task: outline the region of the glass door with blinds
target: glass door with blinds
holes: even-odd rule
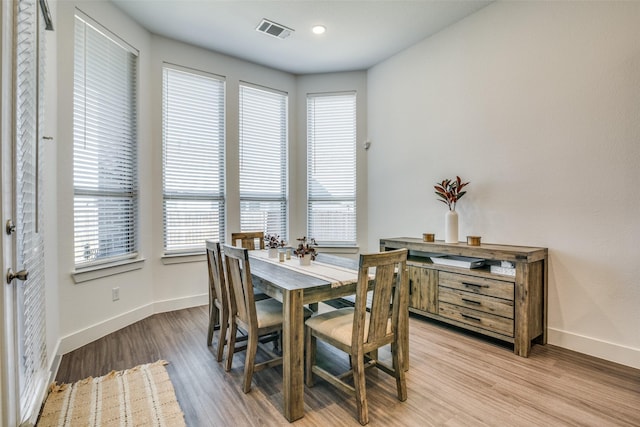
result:
[[[10,298],[4,300],[3,319],[8,368],[3,382],[3,421],[16,424],[34,423],[44,396],[48,380],[45,321],[44,242],[42,198],[43,190],[41,174],[43,160],[41,155],[43,106],[44,52],[43,46],[45,25],[50,28],[51,24],[45,1],[21,0],[11,3],[16,7],[10,10],[3,8],[3,24],[7,22],[4,13],[15,14],[12,53],[13,58],[12,139],[11,148],[5,147],[8,142],[3,131],[3,153],[12,152],[13,165],[8,164],[3,158],[3,176],[12,176],[12,187],[9,191],[14,196],[11,210],[3,205],[3,214],[9,213],[10,218],[3,218],[6,222],[5,231],[9,238],[3,241],[6,281],[10,286],[9,290]],[[44,6],[43,14],[39,14],[39,6]],[[3,194],[6,190],[7,183],[3,182]],[[3,51],[3,70],[6,57]],[[8,124],[3,118],[3,127]]]

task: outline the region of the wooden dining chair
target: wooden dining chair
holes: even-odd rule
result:
[[[220,243],[212,240],[206,240],[206,250],[208,267],[209,285],[209,325],[207,339],[207,345],[211,347],[213,339],[214,331],[218,328],[219,334],[217,353],[217,361],[221,362],[223,358],[223,354],[230,313],[228,294],[224,273],[224,267],[220,247]]]
[[[231,244],[236,247],[239,240],[242,243],[238,247],[244,248],[248,250],[254,250],[265,249],[264,240],[264,231],[252,231],[248,232],[232,232],[231,239]],[[263,293],[257,292],[254,288],[254,296],[257,301],[269,298],[269,296]],[[276,343],[276,350],[277,348],[277,341]]]
[[[250,232],[236,232],[232,233],[231,238],[232,245],[236,246],[238,240],[242,241],[240,247],[250,250],[265,249],[264,238],[264,231],[252,231]]]
[[[243,392],[248,393],[251,387],[251,381],[254,373],[266,368],[282,365],[282,357],[273,353],[266,348],[261,346],[271,359],[260,363],[255,363],[258,344],[261,343],[260,337],[271,334],[281,333],[283,320],[282,304],[272,298],[258,301],[255,300],[249,258],[247,249],[224,245],[225,265],[229,285],[230,313],[231,317],[226,366],[227,371],[231,370],[234,353],[246,349],[244,373]],[[235,337],[238,329],[244,332],[248,337],[246,347],[235,348]],[[305,310],[305,318],[310,316],[311,312]]]
[[[356,289],[355,306],[331,311],[314,316],[306,321],[305,335],[306,357],[306,385],[312,387],[314,381],[313,374],[317,375],[342,390],[355,395],[359,421],[363,426],[369,422],[365,382],[365,368],[376,366],[384,372],[395,377],[398,399],[404,402],[407,398],[407,392],[404,367],[406,354],[401,341],[401,329],[407,326],[401,323],[407,321],[402,312],[408,310],[408,279],[406,266],[407,249],[400,249],[393,251],[360,255],[358,278]],[[350,355],[351,369],[339,375],[334,375],[316,364],[316,338],[323,340]],[[378,348],[391,344],[392,362],[391,367],[378,359]],[[371,268],[375,268],[370,311],[366,310]],[[347,377],[353,377],[353,386],[346,382]]]

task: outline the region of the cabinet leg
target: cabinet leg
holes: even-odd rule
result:
[[[514,353],[518,356],[525,357],[525,358],[529,356],[531,347],[531,342],[527,340],[526,342],[520,342],[520,343],[516,340],[514,343]]]

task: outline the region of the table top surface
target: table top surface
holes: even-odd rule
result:
[[[421,251],[427,253],[436,253],[474,257],[487,259],[510,260],[519,262],[526,261],[531,262],[545,259],[548,255],[548,249],[541,247],[519,246],[488,243],[483,243],[478,246],[469,246],[466,242],[448,243],[438,240],[431,242],[424,242],[422,238],[408,237],[395,237],[393,238],[381,238],[379,243],[387,249],[407,248],[411,251]]]
[[[335,286],[338,279],[331,279],[331,273],[326,270],[335,267],[336,276],[343,280],[347,279],[351,282],[357,281],[358,273],[356,261],[345,258],[323,254],[319,254],[317,260],[312,262],[310,267],[299,266],[299,262],[296,257],[281,263],[277,259],[267,259],[262,252],[266,253],[266,251],[249,251],[251,274],[256,276],[284,290],[315,289]],[[322,272],[318,273],[319,268],[323,268]]]

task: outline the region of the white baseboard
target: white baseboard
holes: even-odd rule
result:
[[[209,302],[209,298],[208,294],[202,294],[193,296],[176,299],[174,299],[159,301],[154,302],[154,314],[161,313],[199,306],[203,305],[207,305]]]
[[[61,338],[59,342],[58,348],[55,354],[65,354],[116,331],[154,314],[177,310],[208,304],[208,294],[197,295],[181,298],[159,301],[144,305],[132,310],[88,327],[74,332]]]
[[[60,352],[61,339],[58,339],[54,351],[48,353],[53,356],[49,361],[49,384],[53,383],[57,374],[60,364],[62,356]]]
[[[74,332],[61,338],[61,342],[59,350],[60,354],[65,354],[127,326],[154,314],[153,309],[153,302],[114,317],[80,330]]]
[[[145,305],[102,322],[70,334],[60,339],[56,351],[50,354],[62,355],[154,314],[194,307],[208,304],[208,294],[202,294],[194,296],[160,301]],[[554,345],[635,368],[640,370],[640,349],[623,346],[618,344],[596,339],[557,329],[548,328],[548,343]],[[52,366],[58,362],[55,358],[50,361],[53,376],[57,371],[57,366]]]
[[[152,315],[158,313],[171,311],[208,304],[208,294],[200,295],[176,299],[160,301],[145,305],[102,322],[93,325],[89,327],[75,332],[59,339],[56,344],[55,349],[48,354],[53,355],[49,361],[49,384],[53,383],[57,375],[62,357],[62,355],[74,350],[93,341]],[[43,402],[46,396],[41,397]]]
[[[609,342],[557,329],[548,328],[548,343],[560,347],[568,349],[592,356],[635,368],[640,370],[640,349],[623,346],[619,344]]]

